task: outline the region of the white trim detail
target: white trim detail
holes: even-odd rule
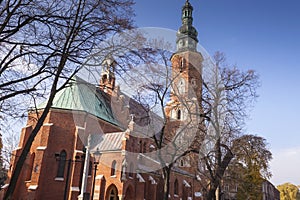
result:
[[[104,175],[97,175],[95,179],[99,180],[103,180],[104,179]]]
[[[138,173],[136,175],[140,183],[141,182],[145,182],[145,181],[142,176]]]
[[[53,123],[44,123],[43,126],[53,126]]]
[[[84,127],[76,126],[76,129],[79,130],[85,130],[85,128]]]
[[[57,177],[53,180],[58,181],[64,181],[64,178],[62,177]]]
[[[4,185],[0,188],[4,189],[8,187],[9,185],[10,184],[6,184]]]
[[[30,185],[28,188],[28,190],[36,190],[38,187],[38,185]]]
[[[149,181],[151,181],[151,184],[157,184],[157,183],[153,177],[149,175]]]
[[[70,190],[75,192],[79,192],[80,190],[80,188],[78,187],[71,187]]]
[[[47,146],[39,146],[38,145],[37,150],[46,150]]]
[[[81,150],[77,150],[73,151],[76,153],[81,153],[81,154],[85,153]]]
[[[191,187],[189,183],[185,180],[183,180],[183,183],[185,187],[189,187],[190,188]]]
[[[18,147],[13,150],[14,151],[21,150],[22,148],[23,147]]]

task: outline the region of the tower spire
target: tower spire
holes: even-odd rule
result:
[[[196,51],[196,47],[198,42],[197,35],[198,37],[198,33],[197,31],[193,26],[193,18],[192,16],[193,8],[189,1],[190,0],[186,0],[186,1],[183,7],[182,8],[182,14],[181,18],[182,22],[182,26],[179,29],[177,35],[177,42],[176,40],[177,46],[177,51],[181,51],[188,50]]]
[[[100,83],[100,89],[101,89],[106,93],[111,94],[115,87],[115,67],[117,64],[113,57],[110,55],[108,55],[105,59],[102,64],[103,66],[101,74]]]

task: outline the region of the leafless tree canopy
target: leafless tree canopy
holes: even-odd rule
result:
[[[22,95],[22,98],[28,94],[34,97],[44,95],[45,91],[57,70],[58,65],[64,63],[65,67],[60,75],[62,77],[68,77],[79,69],[81,65],[94,49],[98,45],[110,35],[132,27],[132,23],[131,18],[133,15],[131,8],[132,0],[116,0],[98,1],[84,0],[80,1],[72,0],[34,1],[21,0],[15,1],[7,0],[1,2],[0,19],[3,23],[0,26],[0,54],[1,58],[0,67],[0,91],[1,113],[10,112],[15,105],[19,106],[17,98],[13,100],[9,101],[9,99]]]
[[[226,169],[235,155],[233,148],[238,143],[234,142],[243,132],[244,120],[246,119],[249,109],[257,96],[256,89],[259,85],[257,74],[252,69],[245,72],[235,67],[229,67],[225,65],[225,57],[223,53],[217,52],[214,57],[215,63],[205,72],[207,73],[203,83],[203,100],[202,98],[206,131],[205,139],[202,144],[199,152],[200,158],[200,162],[199,169],[201,180],[203,184],[203,188],[207,188],[206,195],[207,199],[216,199],[216,190],[220,187],[220,182],[224,175]]]
[[[5,198],[7,199],[11,195],[24,161],[32,143],[48,112],[56,92],[63,88],[71,77],[80,69],[84,61],[101,42],[115,33],[128,29],[132,27],[132,18],[133,14],[132,10],[133,0],[58,0],[44,1],[16,0],[5,0],[0,2],[0,18],[1,22],[0,29],[0,111],[3,119],[13,115],[12,108],[19,108],[20,102],[26,103],[23,99],[27,99],[31,102],[46,94],[48,95],[48,102],[43,112],[38,114],[37,124],[26,144],[15,169]]]

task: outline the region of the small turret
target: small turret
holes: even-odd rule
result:
[[[102,69],[100,81],[100,89],[104,91],[105,93],[112,94],[113,89],[114,91],[115,83],[115,68],[117,64],[115,60],[114,60],[112,56],[108,56],[103,62],[102,65]]]

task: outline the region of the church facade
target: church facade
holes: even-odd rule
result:
[[[13,199],[47,200],[60,199],[67,199],[71,200],[80,199],[115,200],[158,200],[163,198],[164,180],[161,160],[151,154],[157,151],[157,145],[152,137],[143,137],[143,132],[139,127],[147,122],[144,117],[149,115],[138,102],[123,94],[115,83],[116,79],[114,68],[115,61],[110,57],[104,61],[99,86],[92,85],[77,77],[73,78],[69,86],[60,91],[55,98],[51,109],[41,129],[36,137],[25,162],[14,193]],[[194,109],[201,112],[202,81],[201,76],[203,57],[197,50],[197,32],[192,24],[193,20],[192,15],[193,8],[187,0],[182,9],[182,25],[178,31],[176,40],[177,50],[171,57],[172,67],[172,90],[169,102],[165,108],[167,127],[174,132],[178,132],[178,124],[188,118],[186,107]],[[176,157],[170,173],[169,185],[169,199],[182,200],[202,199],[200,185],[197,179],[197,162],[196,155],[192,154]],[[9,175],[13,172],[14,167],[28,137],[37,121],[37,113],[30,110],[27,124],[22,130],[19,146],[13,153]],[[96,160],[96,151],[101,154],[100,160]],[[39,106],[39,111],[42,112],[44,104]],[[189,145],[197,145],[193,140]],[[160,118],[154,112],[154,118]],[[113,113],[119,113],[117,118]]]

